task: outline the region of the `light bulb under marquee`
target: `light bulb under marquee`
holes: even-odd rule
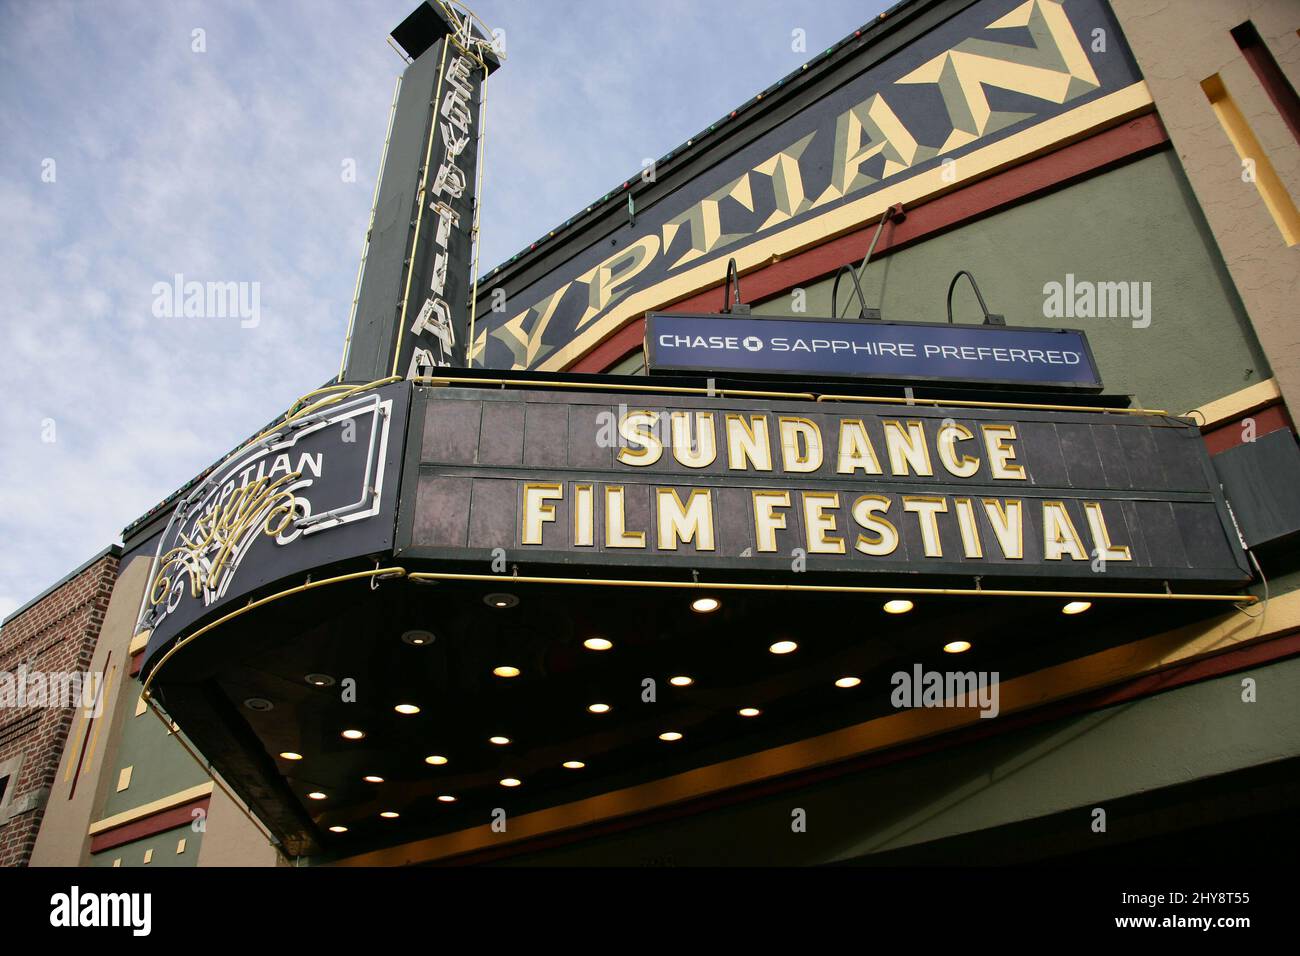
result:
[[[456,796],[444,794],[437,797],[437,801],[445,803],[451,803],[456,801]]]
[[[365,738],[365,733],[358,729],[345,729],[341,734],[342,737],[349,740],[359,740]]]
[[[425,758],[425,762],[428,764],[438,766],[447,764],[448,760],[445,756],[439,755],[430,755]]]
[[[363,781],[370,783],[383,783],[385,778],[375,775],[367,775],[363,777]]]
[[[301,754],[294,752],[286,751],[279,754],[282,759],[293,761],[298,761],[304,759]]]
[[[884,603],[883,609],[886,613],[895,614],[901,614],[909,612],[914,609],[914,604],[911,600],[903,599],[893,599]]]
[[[692,609],[699,613],[709,613],[716,610],[720,607],[720,603],[717,599],[710,597],[702,597],[694,600],[691,605]]]
[[[683,736],[680,732],[669,731],[660,734],[658,739],[668,742],[672,742],[681,740]]]
[[[610,705],[603,703],[594,703],[588,706],[588,710],[592,713],[597,714],[603,714],[609,712],[611,708]]]
[[[670,677],[670,682],[672,685],[682,687],[689,686],[694,683],[694,679],[688,676],[682,675]]]
[[[517,787],[521,785],[520,779],[507,777],[500,780],[499,782],[501,786],[509,788]]]
[[[740,716],[749,718],[758,716],[762,713],[758,708],[752,707],[744,707],[737,712]]]
[[[796,642],[789,640],[784,640],[776,642],[769,646],[769,651],[774,654],[779,655],[789,654],[796,650],[798,646]]]
[[[603,651],[611,649],[613,646],[612,642],[605,638],[601,637],[587,638],[583,643],[584,647],[590,650],[597,651]]]
[[[406,703],[395,705],[394,709],[397,713],[405,715],[412,715],[420,713],[420,709],[417,705]]]
[[[848,676],[840,678],[835,681],[835,686],[839,688],[850,688],[855,687],[861,684],[860,678],[852,676]]]
[[[489,738],[489,742],[495,745],[502,746],[507,745],[511,742],[509,737],[502,736],[493,736]]]
[[[944,645],[943,652],[953,654],[967,652],[972,646],[969,641],[961,640],[955,640]]]
[[[494,668],[493,673],[495,676],[503,678],[513,678],[519,676],[520,670],[516,667],[508,665],[503,665]]]
[[[337,833],[343,833],[348,832],[348,828],[346,826],[337,825],[329,827],[330,832]]]
[[[384,811],[379,814],[383,818],[390,819],[394,819],[399,817],[399,813],[395,811]]]
[[[576,760],[571,760],[563,762],[563,767],[567,769],[582,769],[586,766],[584,762]]]
[[[1073,615],[1081,613],[1091,608],[1092,604],[1090,601],[1071,601],[1064,605],[1061,612],[1067,615]]]
[[[315,800],[323,800],[327,798],[327,795],[323,792],[315,791],[308,794],[308,798]]]

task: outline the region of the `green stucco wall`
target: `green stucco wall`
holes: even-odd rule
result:
[[[862,286],[869,305],[881,307],[885,320],[945,322],[945,290],[959,268],[973,272],[991,312],[1004,314],[1008,325],[1081,328],[1087,333],[1108,393],[1132,394],[1141,405],[1181,413],[1269,377],[1268,368],[1210,234],[1172,151],[1165,150],[884,256],[868,265]],[[1137,329],[1125,318],[1045,318],[1043,287],[1050,282],[1065,283],[1067,272],[1077,280],[1150,282],[1150,326]],[[955,321],[976,324],[983,319],[972,292],[963,279],[954,293]],[[831,278],[805,287],[808,316],[830,316]],[[790,293],[753,306],[758,315],[787,315],[793,312]],[[840,286],[840,310],[844,313],[849,301],[847,276]]]

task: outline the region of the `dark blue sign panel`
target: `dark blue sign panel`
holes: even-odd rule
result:
[[[653,313],[647,316],[645,346],[648,371],[725,372],[890,381],[918,381],[1090,391],[1099,391],[1103,385],[1082,331],[1012,327],[801,318]]]

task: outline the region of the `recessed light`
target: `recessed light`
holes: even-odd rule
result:
[[[337,833],[343,833],[348,832],[348,828],[346,826],[337,825],[329,827],[330,832]]]
[[[671,742],[682,739],[683,735],[679,732],[671,731],[664,732],[659,735],[660,740]]]
[[[564,761],[562,766],[567,769],[582,769],[587,765],[582,761],[574,760]]]
[[[448,760],[445,756],[439,755],[430,755],[425,758],[425,762],[431,765],[439,766],[447,764]]]
[[[510,739],[504,736],[493,736],[489,738],[489,742],[495,745],[504,746],[502,745],[507,745],[511,742]]]
[[[449,803],[456,801],[456,797],[452,795],[444,794],[437,797],[438,802]]]
[[[609,712],[611,708],[610,705],[603,703],[593,703],[586,708],[592,713],[597,714],[603,714]]]
[[[1081,613],[1091,608],[1092,603],[1088,601],[1071,601],[1064,605],[1061,612],[1067,615],[1073,615]]]
[[[259,712],[266,712],[272,710],[274,706],[272,702],[264,698],[252,697],[244,701],[245,707],[251,710]]]
[[[346,729],[341,732],[341,736],[350,740],[359,740],[365,737],[364,731],[357,729]]]
[[[384,811],[380,813],[380,817],[388,819],[394,819],[399,817],[399,813],[395,811]]]
[[[521,782],[520,779],[507,777],[500,780],[499,782],[501,786],[511,788],[520,786]]]
[[[682,687],[689,686],[694,683],[693,678],[683,675],[670,677],[670,682],[672,685]]]
[[[781,655],[791,653],[797,649],[797,643],[791,640],[783,640],[774,643],[769,647],[769,651],[774,654]]]
[[[282,759],[293,761],[303,760],[303,756],[301,754],[294,752],[286,751],[279,754]]]
[[[402,641],[412,646],[421,647],[426,647],[432,644],[435,639],[435,635],[428,631],[424,630],[410,630],[403,633],[401,636]]]
[[[962,640],[957,640],[948,643],[943,646],[943,652],[953,654],[962,653],[970,649],[972,645],[968,641]]]
[[[903,599],[894,599],[888,601],[883,605],[883,609],[886,613],[893,614],[901,614],[909,612],[914,608],[914,604],[911,600]]]
[[[412,715],[420,713],[420,709],[417,705],[406,703],[395,705],[394,709],[397,713],[405,715]]]
[[[323,800],[327,798],[327,795],[323,792],[317,791],[313,791],[308,794],[308,798],[315,800]]]
[[[761,712],[758,708],[752,707],[744,707],[739,710],[738,714],[743,717],[757,717]]]
[[[850,688],[858,686],[861,682],[860,678],[852,676],[847,676],[837,679],[835,682],[835,686],[841,688]]]
[[[720,607],[720,603],[717,599],[710,597],[695,598],[690,607],[695,611],[701,613],[708,613],[714,611]]]
[[[493,671],[494,675],[503,678],[511,678],[519,676],[520,670],[516,667],[508,665],[497,666]]]
[[[327,674],[319,673],[310,673],[304,676],[305,682],[316,687],[327,687],[336,684],[335,678]]]
[[[486,595],[483,599],[488,606],[500,609],[511,608],[516,606],[520,603],[518,597],[512,594],[504,592],[499,592]]]
[[[383,783],[385,778],[375,775],[367,775],[363,777],[363,781],[370,783]]]
[[[598,651],[602,651],[612,649],[613,643],[607,639],[602,637],[594,637],[586,639],[582,645],[589,650]]]

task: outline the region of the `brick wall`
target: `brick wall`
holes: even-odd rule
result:
[[[118,571],[118,551],[112,549],[71,575],[64,582],[5,622],[0,631],[0,673],[15,675],[24,663],[29,672],[61,672],[84,671],[88,669]],[[84,713],[79,709],[60,707],[5,707],[0,707],[0,774],[19,757],[22,765],[9,780],[4,801],[8,808],[0,812],[0,866],[24,866],[29,860],[44,811],[46,796],[54,782],[64,743],[73,724]]]

